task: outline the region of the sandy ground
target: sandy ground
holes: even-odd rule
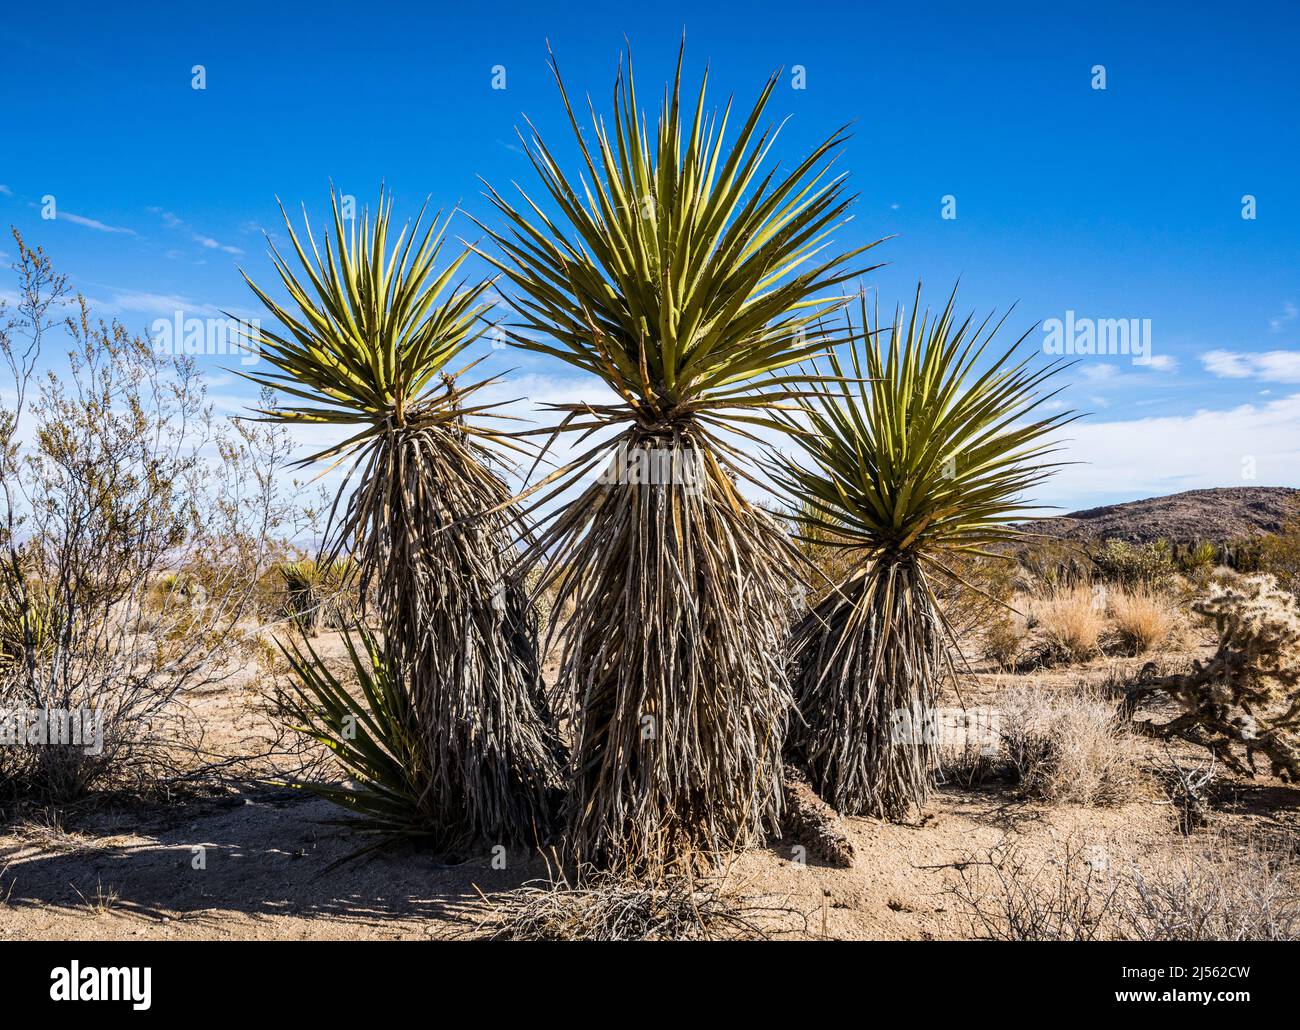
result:
[[[0,939],[414,939],[476,934],[491,905],[483,899],[546,873],[541,855],[507,854],[505,869],[494,868],[490,853],[465,855],[450,863],[412,849],[373,854],[331,869],[330,865],[362,845],[336,823],[337,809],[298,791],[268,789],[201,802],[89,812],[52,821],[29,815],[0,829]],[[956,865],[1011,840],[1032,863],[1057,863],[1070,845],[1084,848],[1107,868],[1152,868],[1188,847],[1154,782],[1138,799],[1115,809],[1050,806],[1021,800],[1007,782],[995,781],[972,787],[946,783],[915,826],[848,818],[845,822],[858,857],[847,871],[794,860],[793,841],[774,842],[738,857],[726,876],[728,885],[757,904],[783,909],[765,921],[775,936],[875,939],[963,938],[973,935],[969,915],[948,890],[957,880]],[[1213,830],[1236,838],[1266,831],[1300,841],[1300,791],[1265,779],[1223,782]],[[248,689],[234,689],[206,700],[209,714],[238,736],[252,726]],[[967,705],[991,703],[1011,677],[980,676],[966,682]],[[1063,681],[1106,674],[1108,664],[1038,675]]]

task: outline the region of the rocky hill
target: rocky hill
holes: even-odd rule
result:
[[[1074,541],[1083,541],[1115,538],[1134,543],[1147,543],[1161,538],[1173,543],[1193,543],[1206,540],[1219,542],[1277,531],[1285,520],[1300,515],[1300,489],[1283,487],[1234,487],[1196,490],[1165,496],[1094,508],[1022,524],[1026,531]]]

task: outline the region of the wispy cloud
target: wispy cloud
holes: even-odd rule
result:
[[[96,231],[134,236],[139,236],[134,230],[124,227],[110,225],[96,219],[65,211],[57,211],[56,221],[67,221]]]
[[[1300,318],[1300,311],[1295,303],[1287,301],[1284,305],[1283,313],[1270,319],[1269,326],[1270,332],[1279,333],[1289,324]]]
[[[1079,373],[1082,378],[1088,381],[1096,383],[1112,381],[1116,376],[1117,372],[1116,366],[1109,364],[1080,365]]]
[[[14,194],[11,188],[4,184],[0,184],[0,195],[11,196]]]
[[[1278,350],[1254,353],[1215,349],[1200,356],[1205,370],[1220,378],[1243,379],[1252,378],[1264,381],[1284,383],[1300,383],[1300,351]]]
[[[191,227],[179,216],[173,212],[153,205],[146,210],[159,217],[166,228],[189,233],[191,240],[206,249],[217,250],[234,255],[241,255],[245,252],[239,247],[225,243],[213,237],[196,231]]]
[[[192,238],[197,242],[207,249],[218,249],[229,254],[239,255],[244,253],[243,249],[230,245],[224,244],[213,238],[195,234]]]
[[[182,312],[188,317],[219,317],[220,311],[210,305],[198,303],[181,295],[141,291],[137,292],[119,292],[106,304],[119,312],[171,315],[178,311]]]

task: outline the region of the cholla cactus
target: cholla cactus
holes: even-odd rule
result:
[[[1138,723],[1145,732],[1162,737],[1180,737],[1210,747],[1232,767],[1253,774],[1256,754],[1267,756],[1275,775],[1300,783],[1300,613],[1293,595],[1280,589],[1272,575],[1241,577],[1227,585],[1211,584],[1208,596],[1194,603],[1193,609],[1213,623],[1220,639],[1216,652],[1209,662],[1194,661],[1190,674],[1154,678],[1149,664],[1134,695],[1162,691],[1177,699],[1185,712],[1167,724]],[[1246,766],[1231,752],[1230,743],[1245,745]]]

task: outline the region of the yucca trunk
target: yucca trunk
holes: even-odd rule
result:
[[[373,592],[386,656],[409,693],[426,764],[420,820],[446,848],[478,842],[538,844],[547,839],[561,794],[561,748],[545,700],[537,652],[536,623],[522,585],[506,576],[514,557],[512,520],[501,512],[484,516],[510,498],[506,483],[485,464],[486,456],[450,424],[421,424],[417,421],[387,431],[350,506],[371,520],[360,536],[364,586]]]
[[[933,786],[936,769],[935,708],[947,663],[945,631],[931,586],[915,558],[885,556],[842,584],[802,620],[792,635],[795,701],[798,717],[792,722],[791,747],[794,756],[808,771],[819,794],[841,813],[900,820],[925,804]]]
[[[573,507],[588,517],[561,529],[572,543],[557,609],[571,595],[575,610],[558,628],[564,643],[558,687],[572,702],[572,776],[568,810],[568,842],[574,862],[651,876],[745,846],[775,826],[780,813],[781,756],[790,696],[781,648],[792,585],[777,523],[743,499],[710,453],[687,434],[667,443],[653,438],[637,440],[613,459],[614,466],[645,469],[653,460],[674,482],[639,482],[637,475],[609,475]]]

